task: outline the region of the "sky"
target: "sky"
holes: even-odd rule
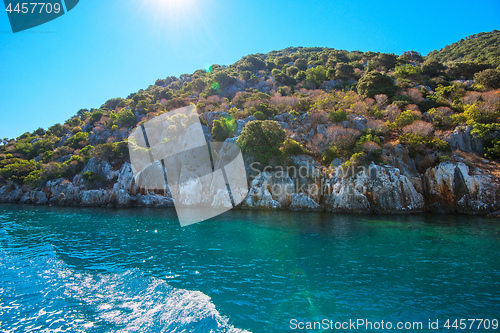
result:
[[[12,33],[6,12],[0,9],[0,138],[14,138],[25,132],[47,127],[70,118],[80,109],[99,108],[107,99],[127,96],[154,83],[156,79],[193,73],[196,69],[207,69],[211,64],[229,65],[249,54],[267,52],[293,46],[311,47],[316,46],[340,49],[394,53],[399,54],[413,49],[424,55],[473,34],[500,28],[500,0],[458,1],[338,1],[334,0],[320,1],[275,0],[271,1],[193,0],[80,0],[79,4],[68,13],[50,22],[23,32]]]

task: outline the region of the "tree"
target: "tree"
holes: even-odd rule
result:
[[[411,50],[412,51],[405,51],[398,59],[398,63],[403,64],[405,64],[411,62],[422,62],[423,60],[423,58],[419,52]]]
[[[337,123],[344,121],[346,121],[348,118],[346,111],[342,110],[337,110],[339,111],[331,110],[329,114],[329,118],[332,122]]]
[[[117,118],[121,126],[132,126],[135,122],[135,117],[134,113],[130,110],[129,109],[125,109],[125,110],[120,111]]]
[[[412,78],[414,79],[421,75],[422,71],[420,67],[411,65],[409,64],[404,64],[406,65],[399,66],[395,68],[395,73],[394,75],[398,78]]]
[[[395,67],[397,58],[398,58],[396,54],[380,53],[377,58],[376,63],[386,71],[387,71]]]
[[[229,138],[233,136],[234,131],[236,127],[236,123],[232,117],[228,118],[221,117],[223,118],[219,119],[215,119],[213,122],[213,125],[211,133],[213,138],[217,141],[222,142]]]
[[[437,76],[445,69],[445,66],[437,60],[435,59],[428,59],[423,63],[422,68],[422,73],[426,75],[428,75],[432,77]]]
[[[65,145],[75,149],[82,148],[87,145],[88,141],[88,137],[89,133],[85,132],[78,132],[73,136],[67,139]]]
[[[295,60],[294,64],[299,70],[306,71],[307,69],[308,63],[307,59],[301,58],[297,58],[299,59]]]
[[[103,112],[98,110],[98,111],[93,112],[89,120],[90,124],[94,124],[102,118],[103,114]]]
[[[376,71],[373,71],[366,74],[358,81],[357,88],[358,94],[364,97],[374,98],[374,96],[380,94],[384,94],[391,98],[395,95],[396,91],[396,87],[392,79],[388,76]]]
[[[263,163],[268,161],[275,157],[280,156],[280,147],[286,138],[286,133],[276,121],[265,120],[261,121],[257,120],[247,123],[237,141],[238,144],[241,148],[243,153],[252,155],[254,156]]]
[[[63,135],[64,130],[63,126],[59,123],[56,124],[48,128],[48,134],[51,134],[59,137],[62,133]]]
[[[295,66],[290,66],[292,67],[288,67],[286,70],[287,75],[291,77],[295,77],[295,75],[299,72],[299,68]]]
[[[495,69],[487,69],[485,70],[475,74],[474,76],[474,80],[475,82],[484,86],[491,89],[496,89],[500,88],[500,71]]]
[[[316,67],[307,69],[306,74],[306,80],[309,82],[313,83],[316,87],[317,89],[327,78],[326,73],[326,69],[322,66],[318,66]]]
[[[345,63],[337,63],[335,67],[335,77],[339,79],[347,79],[353,76],[354,76],[354,70],[353,66],[350,65]]]

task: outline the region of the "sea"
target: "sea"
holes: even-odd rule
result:
[[[2,204],[0,208],[0,332],[345,332],[395,332],[397,323],[403,324],[404,332],[494,332],[500,320],[500,219],[459,215],[365,215],[310,212],[233,210],[207,221],[181,228],[174,209],[99,209],[12,205]],[[464,328],[459,326],[461,318],[477,326]],[[345,323],[366,323],[353,329]],[[472,319],[483,319],[481,328]]]

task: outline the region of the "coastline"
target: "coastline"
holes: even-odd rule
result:
[[[500,189],[499,180],[485,170],[478,167],[471,168],[466,164],[457,160],[442,162],[426,171],[423,175],[412,173],[411,167],[401,159],[396,160],[399,164],[399,168],[389,164],[379,165],[373,163],[368,166],[368,172],[344,172],[340,166],[331,173],[318,178],[318,170],[310,165],[305,157],[294,160],[296,165],[311,168],[312,175],[292,177],[281,171],[265,171],[253,176],[248,183],[249,192],[246,198],[234,209],[249,210],[281,210],[318,212],[387,215],[432,213],[500,216]],[[80,207],[124,208],[144,207],[155,208],[174,208],[173,199],[160,192],[148,192],[136,186],[130,163],[126,162],[117,170],[113,170],[107,161],[92,158],[82,173],[70,180],[62,178],[47,182],[43,187],[33,188],[11,184],[0,187],[0,203]],[[83,179],[82,174],[86,171],[90,171],[106,180],[105,185],[97,186]],[[213,203],[205,203],[209,206]]]

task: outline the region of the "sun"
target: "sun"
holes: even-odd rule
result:
[[[154,15],[157,19],[167,19],[171,21],[175,21],[184,20],[194,16],[198,16],[198,9],[199,7],[197,1],[199,0],[143,0],[145,7],[148,7],[149,10],[153,11]]]

